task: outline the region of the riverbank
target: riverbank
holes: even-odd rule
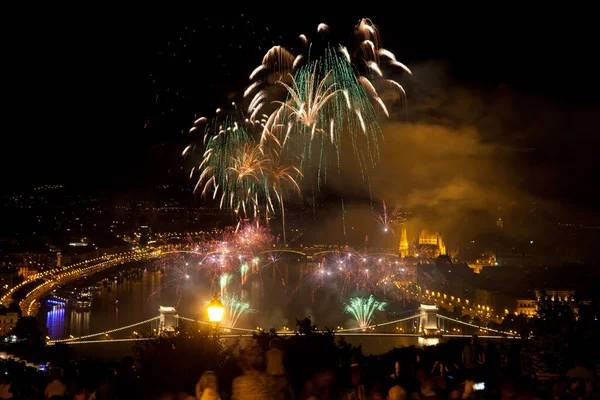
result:
[[[121,253],[114,256],[106,256],[110,259],[104,259],[100,262],[89,265],[84,263],[82,266],[76,268],[72,267],[66,268],[59,272],[46,276],[44,281],[28,292],[24,299],[19,302],[19,306],[24,316],[29,316],[36,315],[39,307],[39,299],[48,295],[54,286],[58,284],[66,284],[109,268],[134,261],[140,261],[146,259],[150,259],[154,257],[153,253],[134,251],[126,253]]]

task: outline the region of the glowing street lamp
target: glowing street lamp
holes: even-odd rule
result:
[[[216,326],[220,323],[223,317],[224,311],[224,306],[218,297],[218,293],[215,293],[214,297],[209,303],[207,308],[209,320],[212,323]]]

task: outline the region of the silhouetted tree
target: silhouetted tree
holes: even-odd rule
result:
[[[453,310],[450,316],[453,318],[458,319],[462,316],[462,307],[458,305],[454,305]]]
[[[305,318],[297,321],[297,335],[286,337],[277,335],[275,331],[263,332],[253,335],[256,342],[265,352],[268,348],[270,340],[277,337],[281,340],[284,353],[284,365],[291,379],[292,386],[296,392],[300,392],[305,382],[312,377],[316,372],[324,369],[333,371],[341,367],[349,367],[351,358],[362,359],[362,349],[351,345],[341,338],[337,341],[333,333],[329,330],[322,332],[317,332],[317,326],[312,324],[311,318]]]
[[[537,315],[532,322],[532,326],[533,336],[528,349],[532,374],[537,376],[546,373],[558,373],[563,372],[567,367],[565,363],[568,352],[569,343],[574,341],[574,337],[576,320],[571,303],[554,299],[542,291],[537,303]]]
[[[275,329],[272,329],[267,332],[268,331],[262,331],[259,333],[254,333],[253,338],[259,347],[265,352],[269,350],[269,345],[271,340],[274,338],[278,337],[277,333]]]
[[[529,338],[530,334],[532,319],[527,317],[526,315],[521,314],[517,316],[509,314],[510,315],[506,315],[499,326],[499,329],[506,332],[513,331],[518,332],[522,338]]]
[[[307,317],[301,320],[296,319],[297,331],[298,333],[306,335],[312,334],[317,328],[317,326],[312,324],[311,317]]]
[[[149,398],[151,394],[158,392],[175,392],[192,390],[204,371],[215,371],[219,377],[220,387],[226,388],[230,387],[231,380],[240,372],[232,355],[238,343],[224,342],[213,336],[210,330],[201,329],[195,324],[182,324],[175,332],[162,335],[155,340],[141,342],[133,348],[135,358],[139,365],[139,373],[144,393],[144,398]]]
[[[44,334],[39,328],[37,318],[29,316],[25,316],[18,319],[17,323],[10,333],[10,335],[15,335],[19,339],[27,341],[31,345],[40,345],[44,343]]]

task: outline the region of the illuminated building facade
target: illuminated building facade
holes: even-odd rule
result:
[[[46,252],[35,252],[13,253],[8,254],[6,258],[7,265],[15,267],[19,269],[19,274],[26,277],[28,275],[32,273],[36,273],[43,270],[59,267],[62,265],[62,256],[60,251],[50,251]]]
[[[495,253],[489,251],[485,251],[487,252],[481,254],[481,257],[476,259],[474,263],[468,263],[469,268],[471,268],[475,274],[480,274],[483,269],[487,267],[493,266],[497,266],[498,264]]]
[[[447,256],[448,254],[446,245],[441,234],[437,232],[430,234],[427,229],[423,229],[420,234],[417,241],[410,245],[409,244],[406,227],[402,224],[401,236],[398,249],[399,253],[402,258],[411,257],[422,258],[429,258],[433,259],[442,256]]]
[[[15,326],[19,317],[18,318],[18,313],[14,312],[8,312],[0,314],[0,335],[5,335],[9,333]]]
[[[517,300],[517,305],[516,312],[517,316],[522,314],[530,318],[534,317],[537,313],[537,300],[526,299],[524,300]]]
[[[423,229],[419,236],[418,243],[428,254],[431,258],[435,258],[443,255],[447,255],[447,250],[441,234],[437,232],[430,234],[427,229]]]
[[[19,272],[16,268],[8,267],[0,268],[0,292],[7,290],[16,284],[18,280]]]
[[[575,290],[569,289],[548,289],[544,290],[540,289],[535,289],[535,299],[517,300],[516,314],[518,315],[522,314],[531,318],[537,315],[538,305],[538,301],[542,300],[542,296],[546,296],[548,301],[566,303],[576,312],[579,311],[575,307],[576,303],[574,301]]]
[[[438,243],[438,235],[437,233],[429,234],[429,232],[427,229],[423,229],[420,234],[419,236],[418,243],[421,245],[426,244],[437,245]]]
[[[571,289],[536,289],[535,292],[536,299],[541,300],[542,295],[547,296],[551,301],[568,302],[573,302],[574,300],[575,291]]]

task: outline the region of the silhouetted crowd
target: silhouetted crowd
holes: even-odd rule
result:
[[[146,391],[135,391],[135,382],[140,378],[134,362],[130,357],[115,365],[90,366],[74,363],[70,367],[41,370],[25,367],[23,363],[5,360],[1,365],[0,399],[122,399],[145,398],[151,399],[250,400],[327,400],[482,399],[542,399],[563,400],[600,399],[598,360],[582,361],[577,359],[560,375],[533,377],[519,354],[511,355],[499,351],[493,341],[480,344],[477,337],[473,337],[464,347],[437,346],[424,349],[406,348],[390,352],[387,356],[341,359],[336,366],[323,364],[317,359],[309,361],[305,380],[288,374],[289,367],[280,338],[271,339],[266,351],[253,341],[241,349],[237,358],[241,372],[230,383],[222,384],[219,374],[210,370],[202,373],[196,385],[183,393],[150,394]],[[164,379],[169,379],[169,371],[164,371]]]

